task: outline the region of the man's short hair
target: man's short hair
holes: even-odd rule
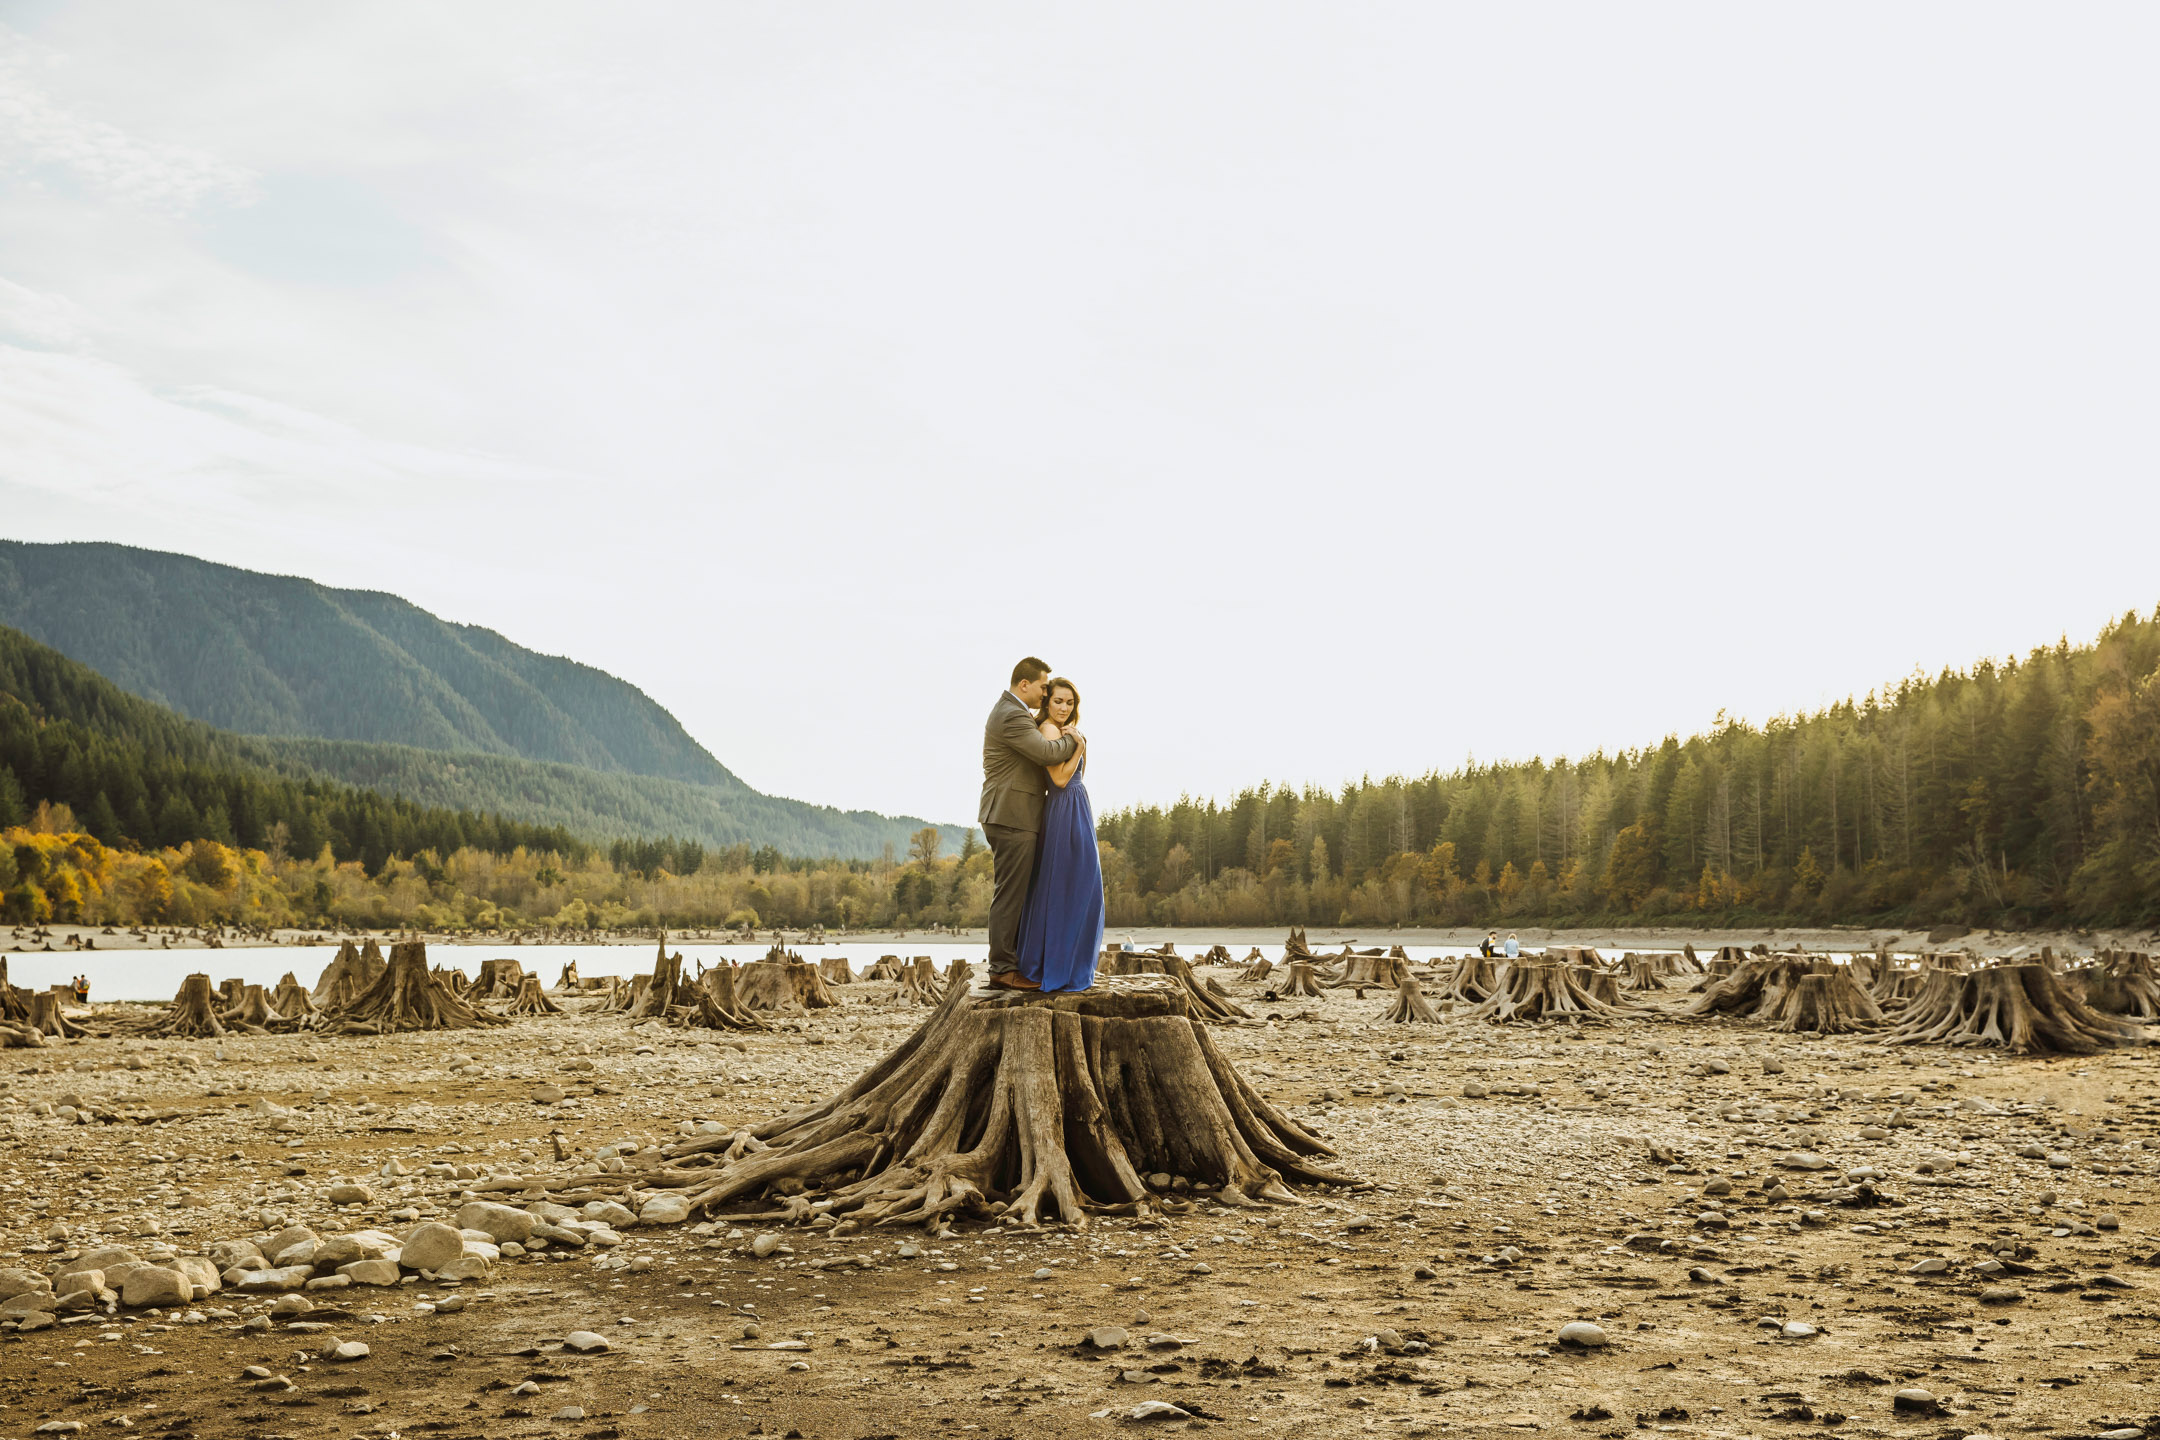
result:
[[[1033,681],[1047,676],[1052,671],[1048,663],[1034,656],[1030,656],[1018,661],[1012,672],[1010,683],[1016,685],[1025,681]]]

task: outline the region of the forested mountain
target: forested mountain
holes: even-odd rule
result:
[[[518,823],[493,815],[429,807],[322,780],[280,760],[258,741],[222,733],[124,692],[92,670],[14,631],[0,627],[0,828],[21,824],[40,802],[68,806],[84,829],[105,845],[180,846],[197,839],[312,856],[327,843],[338,861],[360,861],[372,874],[390,858],[431,850],[446,854],[463,847],[504,855],[520,847],[580,856],[591,848],[565,829]]]
[[[2160,923],[2160,610],[2151,619],[2129,614],[2089,645],[2038,649],[2021,661],[1979,663],[1760,727],[1725,722],[1711,732],[1617,755],[1496,765],[1346,786],[1340,793],[1259,786],[1224,804],[1189,801],[1110,814],[1099,825],[1112,923],[1490,923],[1503,920],[1786,920],[1912,924]]]
[[[905,846],[925,821],[822,806],[764,795],[747,786],[688,735],[670,713],[637,688],[591,667],[531,652],[486,629],[449,623],[390,594],[327,588],[304,579],[266,575],[181,556],[103,543],[43,545],[0,540],[0,621],[82,663],[125,689],[222,730],[263,737],[284,768],[441,806],[493,811],[531,823],[567,827],[590,838],[681,836],[716,845],[771,845],[795,855],[870,857]],[[955,844],[964,827],[944,827]]]
[[[586,665],[525,650],[490,630],[446,622],[393,595],[324,587],[306,579],[260,574],[182,556],[101,543],[43,545],[0,541],[0,621],[84,663],[124,688],[218,728],[240,733],[376,741],[436,750],[496,754],[722,786],[741,785],[661,707],[633,686]]]

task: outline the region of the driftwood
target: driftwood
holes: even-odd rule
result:
[[[557,1015],[565,1012],[552,1001],[542,986],[538,976],[533,974],[525,974],[520,977],[518,990],[506,1009],[506,1013],[514,1016]]]
[[[219,1020],[215,1003],[216,995],[207,974],[195,973],[185,977],[166,1019],[153,1028],[151,1034],[179,1038],[217,1038],[227,1033]]]
[[[469,1028],[510,1023],[503,1017],[473,1007],[429,971],[424,941],[394,942],[384,973],[365,992],[331,1016],[341,1025],[370,1033]]]
[[[1425,997],[1409,968],[1406,964],[1401,970],[1394,1003],[1379,1016],[1380,1020],[1390,1023],[1439,1023],[1442,1017]]]
[[[1923,988],[1900,1015],[1897,1025],[1880,1036],[1884,1044],[1936,1043],[2004,1048],[2018,1053],[2090,1054],[2114,1047],[2145,1043],[2144,1031],[2136,1023],[2095,1011],[2079,1000],[2058,976],[2037,962],[1961,972],[1939,969],[1930,972]]]
[[[1160,1170],[1215,1188],[1224,1204],[1295,1203],[1285,1181],[1348,1183],[1316,1162],[1334,1152],[1274,1107],[1231,1066],[1190,1012],[1185,991],[1166,977],[1102,978],[1090,993],[1041,995],[1006,992],[975,998],[955,984],[915,1034],[834,1097],[731,1137],[687,1141],[666,1149],[659,1181],[688,1191],[692,1213],[716,1214],[740,1206],[804,1223],[822,1214],[867,1223],[937,1223],[958,1211],[1030,1227],[1051,1216],[1081,1227],[1097,1212],[1137,1213],[1150,1203],[1146,1175]]]
[[[1573,1022],[1610,1020],[1623,1012],[1589,993],[1580,983],[1580,968],[1528,959],[1510,962],[1499,967],[1493,992],[1464,1013],[1470,1017],[1494,1023],[1510,1023],[1561,1020]]]

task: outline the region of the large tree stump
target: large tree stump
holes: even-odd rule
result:
[[[475,1003],[516,998],[521,991],[524,972],[521,962],[513,958],[482,960],[477,976],[465,993],[465,998]]]
[[[216,995],[207,974],[195,973],[185,977],[166,1019],[151,1030],[152,1034],[177,1038],[218,1038],[226,1033],[219,1020],[215,1003]]]
[[[824,985],[815,968],[797,958],[777,961],[766,959],[738,968],[735,982],[738,995],[744,1008],[763,1011],[802,1010],[831,1007],[840,1003]]]
[[[333,959],[319,977],[311,997],[316,1007],[325,1011],[341,1008],[363,993],[375,977],[363,957],[362,951],[348,938],[340,946]]]
[[[2002,1048],[2019,1053],[2090,1054],[2109,1048],[2145,1043],[2146,1036],[2138,1024],[2098,1012],[2083,1004],[2055,974],[2036,962],[1962,972],[1939,970],[1930,973],[1923,988],[1900,1015],[1897,1024],[1879,1037],[1887,1044],[1935,1043]]]
[[[1358,990],[1361,999],[1363,989],[1386,987],[1393,988],[1394,982],[1393,967],[1385,951],[1378,949],[1351,951],[1346,948],[1341,957],[1344,963],[1339,974],[1329,982],[1329,988],[1353,988]]]
[[[63,1012],[61,996],[55,991],[32,992],[28,1010],[27,1025],[46,1037],[65,1039],[84,1038],[91,1033],[67,1018]]]
[[[943,992],[943,985],[936,973],[932,960],[927,956],[917,956],[907,963],[901,978],[900,998],[905,1001],[927,1005],[936,1005]]]
[[[2160,974],[2156,974],[2151,957],[2143,952],[2109,951],[2098,965],[2069,972],[2087,1005],[2098,1011],[2141,1021],[2150,1021],[2160,1017]]]
[[[220,982],[217,991],[221,1008],[229,1009],[239,1004],[244,993],[246,981],[234,976]]]
[[[289,1020],[304,1024],[314,1016],[316,1009],[310,992],[298,983],[293,972],[286,972],[270,995],[269,1002],[271,1007]]]
[[[1835,967],[1827,972],[1813,971],[1797,976],[1795,982],[1778,990],[1774,1009],[1764,1017],[1771,1029],[1793,1033],[1837,1034],[1875,1028],[1883,1019],[1882,1011],[1869,993],[1859,985],[1846,968]]]
[[[730,1030],[765,1030],[770,1028],[740,1004],[735,983],[738,972],[734,966],[724,962],[705,972],[697,984],[695,1002],[690,1010],[677,1018],[677,1023],[707,1028]]]
[[[1324,994],[1311,961],[1299,960],[1288,963],[1285,976],[1276,986],[1278,995],[1319,998]]]
[[[1483,1002],[1493,994],[1498,985],[1496,968],[1490,957],[1474,952],[1461,957],[1440,979],[1435,992],[1437,997],[1460,1004],[1474,1005]]]
[[[474,1007],[429,971],[424,941],[395,942],[383,975],[349,1005],[339,1010],[333,1018],[342,1026],[365,1033],[389,1034],[404,1031],[468,1028],[508,1024],[508,1019]]]
[[[1519,960],[1502,965],[1497,971],[1495,989],[1486,998],[1463,1014],[1493,1023],[1607,1021],[1623,1013],[1582,988],[1576,967],[1531,960]]]
[[[1377,1018],[1388,1023],[1440,1023],[1442,1016],[1425,997],[1409,967],[1401,967],[1395,1002]]]
[[[518,991],[508,1006],[506,1013],[513,1016],[558,1015],[565,1012],[550,999],[536,974],[521,975]]]
[[[1295,1203],[1285,1180],[1349,1183],[1315,1161],[1334,1152],[1268,1103],[1224,1058],[1190,1010],[1186,991],[1171,979],[1102,977],[1093,991],[1077,994],[969,993],[956,985],[915,1034],[833,1098],[732,1136],[680,1143],[664,1153],[674,1164],[658,1181],[691,1191],[692,1213],[717,1213],[746,1202],[762,1213],[784,1204],[786,1218],[805,1221],[822,1212],[870,1223],[935,1223],[959,1211],[1031,1227],[1050,1215],[1082,1227],[1095,1212],[1132,1213],[1150,1199],[1145,1176],[1158,1171],[1217,1188],[1225,1204]]]
[[[266,1033],[274,1026],[283,1026],[288,1019],[271,1005],[264,987],[257,983],[242,986],[239,1000],[219,1015],[220,1023],[231,1029],[239,1029],[257,1033]]]

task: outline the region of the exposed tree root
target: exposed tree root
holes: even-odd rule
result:
[[[1284,1179],[1349,1183],[1313,1162],[1330,1149],[1274,1108],[1233,1069],[1189,1012],[1186,990],[1166,980],[1103,978],[1086,994],[970,996],[957,984],[915,1034],[835,1097],[736,1135],[670,1147],[663,1182],[692,1190],[692,1212],[712,1213],[746,1202],[762,1211],[779,1202],[790,1220],[825,1214],[872,1223],[935,1223],[959,1211],[1032,1227],[1050,1215],[1084,1227],[1090,1214],[1146,1204],[1146,1175],[1157,1171],[1216,1187],[1224,1204],[1295,1203]]]
[[[1871,995],[1858,984],[1847,968],[1833,967],[1826,972],[1817,970],[1802,974],[1776,992],[1775,1009],[1764,1017],[1771,1029],[1785,1032],[1835,1034],[1871,1029],[1882,1023],[1883,1013]]]
[[[543,988],[537,975],[528,974],[521,976],[518,991],[509,1004],[506,1013],[513,1016],[556,1015],[564,1013],[560,1006],[554,1003]]]
[[[226,1033],[218,1017],[215,1004],[216,994],[207,974],[195,973],[185,977],[166,1019],[152,1029],[152,1034],[177,1038],[218,1038]]]
[[[2041,964],[2027,963],[1960,973],[1943,970],[1930,971],[1921,993],[1910,1002],[1894,1027],[1880,1037],[1885,1044],[1933,1043],[2004,1048],[2019,1053],[2093,1054],[2105,1049],[2146,1042],[2145,1032],[2136,1023],[2097,1012],[2079,1001],[2064,982]]]
[[[385,971],[364,993],[330,1017],[342,1025],[368,1027],[370,1033],[466,1028],[508,1024],[508,1019],[473,1007],[429,971],[424,941],[395,942]]]
[[[15,1048],[42,1048],[46,1040],[41,1033],[26,1023],[0,1022],[0,1049]]]
[[[1604,1021],[1617,1017],[1622,1011],[1585,991],[1578,978],[1582,972],[1575,967],[1532,960],[1517,960],[1498,968],[1494,991],[1463,1014],[1469,1017],[1496,1023],[1555,1021]]]
[[[1390,1023],[1439,1023],[1442,1017],[1423,994],[1409,968],[1406,964],[1401,970],[1395,1001],[1379,1018]]]

